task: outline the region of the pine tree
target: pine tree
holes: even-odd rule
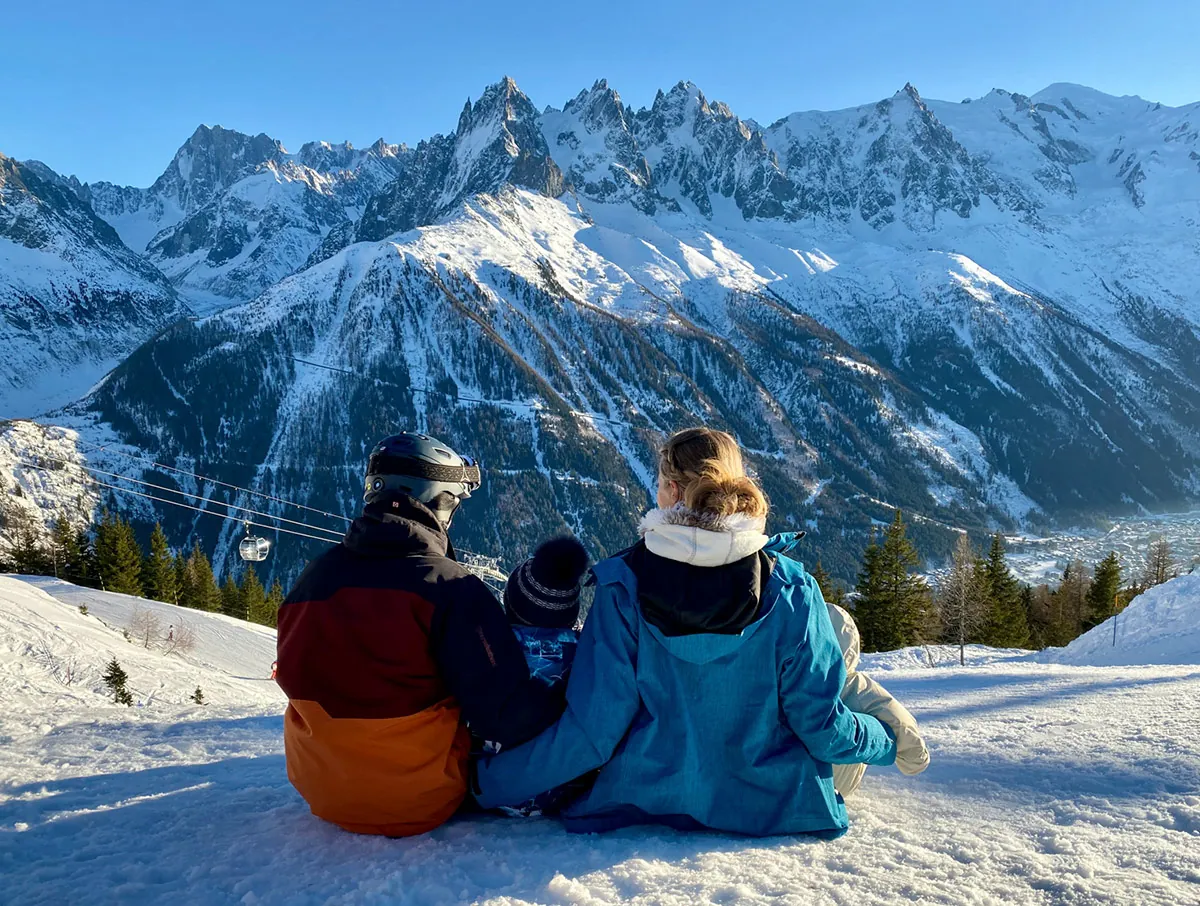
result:
[[[141,574],[142,554],[130,524],[106,510],[96,530],[96,547],[97,565],[103,588],[108,591],[134,595],[142,595]]]
[[[1085,631],[1099,625],[1118,611],[1118,600],[1121,590],[1121,563],[1115,551],[1108,554],[1096,567],[1093,579],[1086,597],[1086,610],[1083,621],[1083,627]]]
[[[229,574],[220,590],[220,611],[226,615],[245,620],[247,616],[246,603],[243,598],[241,591],[231,574]]]
[[[193,596],[189,581],[189,572],[187,566],[187,558],[182,551],[176,551],[173,560],[173,570],[175,574],[176,596],[176,604],[183,607],[194,607]]]
[[[843,607],[846,594],[846,590],[840,583],[836,583],[824,568],[819,558],[811,574],[817,582],[825,602]]]
[[[114,656],[107,666],[102,678],[114,698],[114,703],[130,706],[133,704],[133,698],[127,687],[128,676]]]
[[[75,549],[78,553],[77,559],[67,561],[67,571],[74,583],[90,587],[99,587],[99,578],[94,545],[88,529],[82,528],[76,531],[75,542]]]
[[[246,612],[246,617],[249,621],[263,625],[273,625],[268,607],[267,593],[252,566],[247,565],[240,589],[240,593]]]
[[[54,563],[52,551],[45,541],[34,518],[21,510],[21,515],[16,517],[15,524],[10,532],[11,544],[9,555],[12,571],[20,574],[31,575],[52,575],[54,571]]]
[[[278,578],[276,578],[273,582],[267,597],[267,610],[268,622],[265,624],[275,628],[278,624],[278,615],[281,607],[285,599],[285,594]]]
[[[938,604],[945,640],[958,645],[960,653],[960,665],[965,665],[965,646],[980,636],[987,622],[989,600],[986,562],[977,559],[969,539],[965,532],[960,535],[955,548],[949,573],[939,586]]]
[[[52,528],[50,542],[50,549],[54,563],[55,574],[59,577],[78,584],[80,578],[73,567],[77,567],[81,559],[78,535],[64,516],[60,515],[56,519]]]
[[[187,560],[186,567],[187,578],[185,590],[189,602],[186,606],[210,612],[219,612],[222,608],[222,596],[208,559],[196,542]]]
[[[920,557],[907,536],[901,513],[897,511],[895,519],[885,533],[882,545],[873,536],[864,556],[857,587],[858,594],[854,614],[861,633],[864,651],[892,650],[925,642],[929,637],[933,619],[929,590],[923,579],[911,573],[920,567]]]
[[[178,595],[175,567],[165,534],[160,524],[156,524],[150,540],[150,548],[144,563],[142,573],[146,597],[167,603],[177,603]]]
[[[1047,628],[1047,641],[1049,645],[1060,647],[1070,643],[1080,634],[1084,616],[1087,610],[1087,594],[1090,583],[1085,566],[1080,560],[1073,560],[1066,566],[1059,586],[1051,596],[1050,616]]]
[[[998,531],[993,537],[985,568],[987,587],[987,619],[980,639],[984,644],[1004,648],[1021,648],[1027,646],[1030,640],[1029,624],[1020,586],[1007,564],[1003,537]]]
[[[1049,643],[1048,627],[1051,608],[1051,594],[1047,585],[1036,586],[1023,586],[1021,593],[1021,599],[1030,633],[1030,646],[1036,650],[1044,649]]]
[[[202,705],[206,703],[201,687],[197,687],[195,691],[191,697],[191,701],[199,705]]]

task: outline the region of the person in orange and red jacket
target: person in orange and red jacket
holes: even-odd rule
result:
[[[503,610],[486,585],[457,562],[447,532],[457,508],[481,483],[479,466],[433,438],[407,432],[383,439],[370,453],[362,515],[353,522],[342,543],[310,562],[285,600],[279,612],[277,681],[289,699],[284,729],[287,776],[317,816],[356,833],[410,836],[434,829],[454,814],[466,798],[470,730],[507,748],[530,739],[554,722],[565,706],[561,690],[533,679]]]

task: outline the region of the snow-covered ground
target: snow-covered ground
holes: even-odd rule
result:
[[[1042,663],[1027,655],[970,648],[965,669],[933,650],[935,669],[916,651],[868,657],[865,663],[919,716],[934,757],[928,772],[910,780],[891,770],[872,770],[859,797],[851,801],[852,832],[834,843],[797,837],[760,840],[642,828],[599,837],[566,835],[555,821],[461,818],[424,837],[404,840],[356,837],[315,820],[286,781],[281,744],[282,695],[267,678],[274,634],[259,627],[42,579],[0,578],[0,901],[16,903],[344,903],[785,904],[1179,904],[1200,902],[1200,650],[1188,666],[1084,667]],[[138,608],[155,610],[164,626],[186,621],[197,637],[192,653],[167,654],[126,641],[120,631]],[[98,691],[102,666],[115,653],[129,674],[138,706],[114,706]],[[81,670],[70,687],[51,674],[73,655]],[[198,684],[210,702],[199,707],[187,699]]]

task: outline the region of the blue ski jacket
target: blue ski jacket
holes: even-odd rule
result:
[[[531,741],[479,763],[477,798],[484,808],[515,804],[601,767],[593,789],[562,814],[568,830],[588,833],[639,823],[660,823],[683,829],[703,828],[754,835],[811,833],[835,838],[849,828],[845,806],[833,783],[832,764],[890,765],[895,760],[895,738],[876,718],[847,710],[839,698],[846,678],[842,654],[818,585],[799,562],[780,556],[764,590],[760,616],[740,633],[666,636],[642,616],[633,571],[618,555],[595,566],[596,596],[582,634],[567,688],[567,708],[559,721]],[[775,536],[765,550],[778,554],[791,546],[791,535]]]

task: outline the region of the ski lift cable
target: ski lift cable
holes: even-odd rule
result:
[[[229,513],[223,514],[188,503],[168,499],[112,484],[93,478],[93,483],[99,486],[149,500],[182,508],[205,515],[209,515],[246,526],[258,528],[331,544],[339,544],[341,539],[305,533],[277,525],[273,526],[238,517]],[[464,567],[482,578],[490,578],[497,581],[506,581],[508,576],[498,569],[481,563],[463,563]],[[495,559],[459,547],[458,552],[469,557],[491,561]],[[20,462],[24,466],[46,472],[52,471],[48,467],[26,462]],[[209,501],[223,506],[219,501]]]
[[[99,469],[85,465],[81,465],[62,459],[39,454],[40,458],[50,462],[55,462],[70,466],[75,465],[94,476],[99,475],[124,481],[165,492],[193,498],[198,501],[207,501],[213,504],[253,515],[275,520],[315,531],[328,532],[340,540],[342,533],[336,530],[299,521],[210,498],[205,498],[198,494],[156,484],[117,473]],[[39,469],[44,467],[22,460],[18,460],[19,465]]]
[[[265,525],[238,517],[234,515],[217,513],[197,505],[165,499],[107,483],[93,478],[96,485],[133,494],[142,497],[190,509],[194,511],[272,531],[278,531],[340,544],[341,537],[331,538],[290,531],[279,526]],[[106,475],[153,488],[205,500],[209,503],[253,513],[272,519],[283,519],[283,517],[259,513],[209,498],[201,498],[197,495],[144,482],[114,473],[100,472]],[[495,558],[462,548],[456,547],[458,553],[484,561],[495,561]],[[19,465],[45,472],[55,471],[44,466],[29,462],[18,460]],[[304,527],[334,533],[331,530],[289,520],[282,520]],[[494,572],[499,576],[504,574],[497,567]],[[63,461],[48,457],[43,457],[53,461]]]
[[[327,537],[309,534],[277,526],[273,526],[239,518],[229,514],[222,514],[186,503],[175,501],[136,491],[132,489],[95,480],[96,484],[113,490],[143,498],[191,510],[203,514],[213,516],[240,524],[254,527],[269,531],[278,532],[336,545],[340,540]]]
[[[343,515],[304,505],[262,492],[257,491],[161,463],[151,459],[134,455],[105,445],[97,444],[79,437],[75,442],[101,451],[105,451],[167,471],[187,476],[202,482],[208,482],[293,507],[350,523],[352,519]],[[44,427],[59,427],[36,423]]]

